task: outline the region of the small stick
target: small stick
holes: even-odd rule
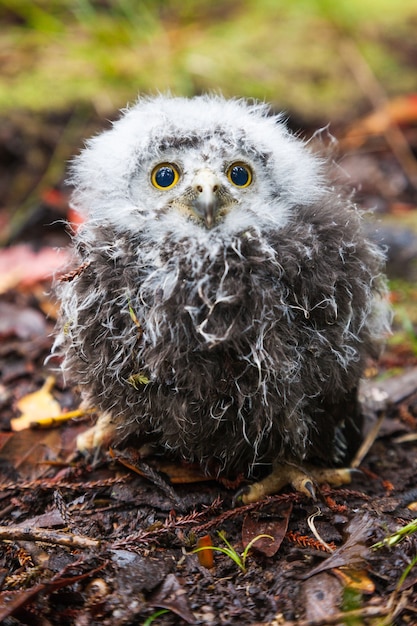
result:
[[[15,526],[0,526],[0,540],[13,541],[23,540],[26,541],[36,541],[65,546],[71,548],[78,548],[82,549],[91,548],[99,548],[101,545],[101,541],[84,536],[60,532],[52,531],[44,529],[32,529]]]
[[[382,412],[364,440],[361,445],[350,465],[352,469],[358,468],[374,443],[377,437],[386,414]]]

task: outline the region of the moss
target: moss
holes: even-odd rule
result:
[[[187,95],[207,90],[220,89],[227,95],[253,96],[271,101],[278,107],[322,119],[353,117],[363,96],[339,54],[341,31],[355,38],[388,93],[411,89],[415,76],[413,67],[402,66],[391,43],[397,29],[402,38],[413,40],[412,18],[417,16],[416,4],[410,0],[343,0],[337,4],[328,0],[302,0],[298,2],[267,0],[226,1],[218,2],[190,0],[181,3],[175,0],[136,3],[131,0],[109,0],[100,4],[87,0],[59,2],[54,0],[32,3],[5,0],[0,16],[9,20],[10,25],[0,44],[0,54],[3,59],[3,74],[0,84],[0,107],[4,110],[20,107],[36,109],[65,107],[77,101],[93,101],[100,109],[111,110],[134,98],[138,91],[168,90]]]

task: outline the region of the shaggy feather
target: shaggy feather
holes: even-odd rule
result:
[[[326,182],[325,164],[306,149],[265,106],[207,96],[190,100],[160,97],[140,101],[106,132],[92,140],[73,166],[74,204],[89,216],[75,239],[77,262],[89,264],[71,281],[57,286],[63,309],[54,350],[63,355],[63,367],[72,381],[79,383],[89,404],[111,414],[119,429],[120,441],[133,434],[152,441],[182,457],[229,474],[242,471],[248,474],[278,459],[315,459],[324,463],[340,463],[352,454],[360,439],[361,417],[355,393],[367,358],[378,354],[379,344],[388,324],[381,253],[362,234],[361,217],[354,206]],[[174,199],[185,190],[198,167],[210,167],[236,199],[236,203],[211,229],[175,208]],[[181,170],[181,182],[171,191],[153,189],[149,177],[156,162],[175,162]],[[254,182],[248,189],[233,189],[224,172],[233,161],[244,161],[252,167]]]

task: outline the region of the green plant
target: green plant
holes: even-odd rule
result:
[[[204,546],[194,549],[193,554],[205,550],[211,550],[220,552],[226,555],[233,560],[242,572],[246,572],[246,563],[249,552],[253,545],[262,538],[268,538],[273,540],[272,536],[265,534],[260,534],[253,538],[246,546],[242,553],[239,554],[226,538],[224,531],[219,531],[218,534],[219,538],[226,544],[226,547],[216,546]]]
[[[362,605],[363,599],[362,593],[348,586],[343,588],[343,597],[342,610],[345,612],[354,612],[360,609]],[[362,618],[359,616],[355,617],[347,617],[343,622],[343,626],[362,626],[363,622]]]
[[[384,547],[393,547],[403,539],[417,531],[417,518],[400,528],[390,535],[387,535],[383,540],[376,543],[370,547],[375,550]]]
[[[399,589],[400,589],[405,580],[414,566],[416,565],[417,561],[417,555],[416,555],[407,566],[401,576],[398,582],[397,587]]]
[[[156,611],[146,619],[142,626],[149,626],[160,616],[170,611],[167,610],[169,609],[161,609]]]

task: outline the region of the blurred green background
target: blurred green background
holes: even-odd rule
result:
[[[91,103],[99,115],[103,115],[133,101],[138,93],[170,90],[177,95],[191,95],[208,90],[219,90],[228,96],[250,96],[271,101],[276,108],[284,109],[305,120],[335,121],[354,119],[360,111],[367,110],[368,100],[355,76],[355,58],[350,58],[343,46],[346,41],[353,43],[389,96],[416,90],[417,34],[417,1],[413,0],[109,0],[0,0],[1,35],[0,40],[1,75],[0,80],[0,112],[4,114],[17,108],[36,110],[61,110],[77,103]]]

